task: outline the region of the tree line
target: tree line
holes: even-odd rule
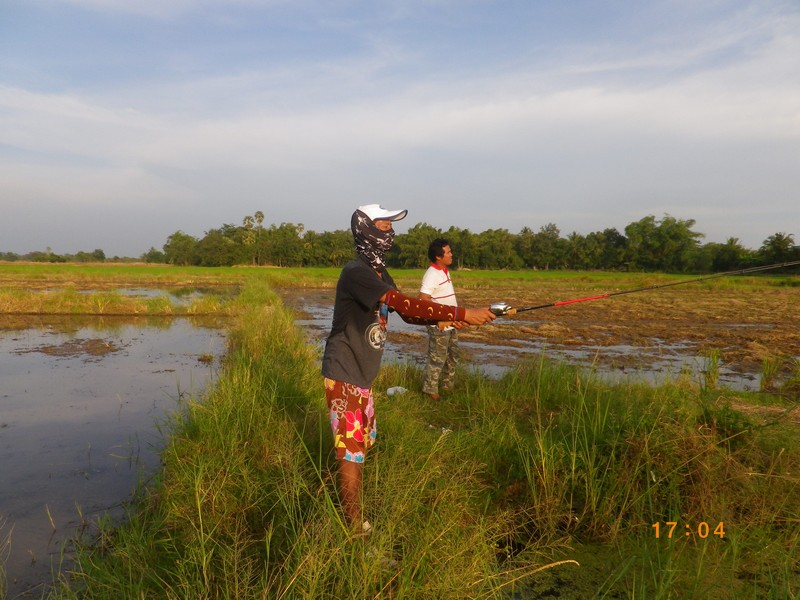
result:
[[[387,265],[396,268],[420,268],[428,265],[427,248],[432,239],[443,236],[451,243],[457,268],[490,269],[520,269],[619,270],[673,272],[715,272],[800,259],[800,248],[795,247],[793,234],[777,233],[768,237],[758,249],[746,249],[737,238],[730,238],[724,243],[700,243],[705,234],[693,230],[696,221],[679,219],[667,215],[659,219],[651,215],[625,226],[623,234],[613,227],[584,235],[574,232],[562,237],[558,227],[551,223],[535,231],[526,226],[517,234],[505,229],[491,229],[476,233],[455,226],[443,231],[425,223],[416,224],[405,233],[396,235],[394,246],[387,256]],[[243,219],[242,225],[229,224],[210,230],[200,240],[178,230],[169,237],[160,252],[153,248],[141,258],[150,261],[180,265],[225,266],[235,265],[310,266],[341,267],[354,256],[352,233],[348,229],[325,232],[305,231],[303,224],[287,223],[265,227],[261,211]]]
[[[49,247],[43,251],[35,251],[20,255],[12,252],[0,252],[0,261],[13,262],[21,261],[34,262],[62,263],[71,262],[87,263],[94,262],[104,262],[108,259],[102,249],[96,249],[90,252],[84,251],[80,251],[74,254],[57,254]],[[134,260],[115,257],[109,260],[115,261]]]
[[[755,266],[800,260],[800,247],[795,246],[793,234],[777,233],[769,236],[757,250],[744,247],[737,238],[730,238],[724,243],[701,243],[705,235],[694,230],[695,220],[678,219],[667,214],[660,219],[650,215],[627,225],[621,233],[614,227],[584,235],[574,232],[563,237],[558,227],[552,222],[535,231],[528,227],[515,234],[506,229],[489,229],[479,233],[453,226],[445,231],[424,223],[415,224],[408,232],[396,236],[394,246],[386,258],[388,266],[396,268],[420,268],[428,265],[427,250],[430,241],[440,236],[448,239],[453,250],[455,267],[476,269],[603,270],[652,271],[677,273],[694,272],[717,272]],[[241,225],[229,224],[207,231],[201,239],[178,230],[168,237],[161,250],[153,248],[139,257],[140,261],[188,266],[318,266],[341,267],[354,256],[353,238],[349,229],[326,232],[306,231],[302,224],[284,223],[265,226],[262,211],[244,217]],[[90,253],[80,253],[76,260],[104,259],[101,249]],[[28,259],[55,261],[52,253]],[[16,260],[10,253],[0,253],[0,260]]]

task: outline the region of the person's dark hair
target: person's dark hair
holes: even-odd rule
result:
[[[449,241],[443,238],[437,238],[430,243],[428,251],[428,257],[432,263],[436,262],[436,259],[444,256],[444,247],[450,245]]]

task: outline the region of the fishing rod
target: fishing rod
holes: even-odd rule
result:
[[[561,306],[602,299],[620,295],[635,293],[691,283],[729,276],[738,275],[800,265],[800,260],[756,267],[752,267],[709,275],[692,279],[620,291],[607,293],[585,297],[522,308],[514,308],[505,302],[496,302],[490,306],[490,311],[498,316],[514,315],[523,312]]]

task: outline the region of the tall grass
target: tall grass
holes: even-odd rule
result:
[[[703,374],[703,379],[706,390],[713,390],[717,389],[719,383],[720,369],[720,365],[722,358],[721,350],[717,348],[712,348],[707,354],[705,368]]]
[[[293,323],[293,316],[280,307],[268,291],[254,286],[245,291],[240,301],[248,306],[231,335],[231,350],[216,388],[205,398],[192,401],[166,428],[171,437],[163,455],[164,468],[156,485],[145,491],[125,524],[116,529],[105,523],[99,540],[84,547],[78,559],[80,569],[55,597],[281,598],[358,597],[489,597],[506,581],[496,567],[496,539],[507,524],[486,517],[479,501],[486,483],[479,464],[465,459],[465,443],[432,431],[420,417],[398,405],[383,406],[381,424],[386,443],[372,453],[366,467],[365,506],[377,530],[368,540],[352,539],[342,520],[335,491],[330,441],[317,358]]]
[[[217,315],[225,316],[232,314],[233,303],[229,297],[208,293],[185,304],[174,302],[167,293],[157,297],[150,298],[124,295],[116,290],[81,292],[72,284],[60,289],[42,292],[16,288],[0,289],[0,313],[7,315],[53,315],[146,316]]]
[[[163,455],[164,466],[155,484],[142,492],[124,525],[101,522],[100,535],[80,548],[77,571],[51,595],[61,598],[517,598],[545,596],[639,598],[792,598],[800,588],[800,436],[795,425],[744,415],[734,407],[753,398],[694,386],[686,381],[655,387],[635,383],[605,384],[586,372],[538,358],[493,382],[476,373],[461,372],[456,395],[436,404],[420,393],[420,372],[409,364],[385,365],[376,383],[379,443],[369,455],[364,472],[364,505],[376,531],[367,538],[352,538],[342,521],[334,484],[335,469],[317,355],[267,287],[252,280],[236,301],[239,315],[230,335],[230,350],[217,385],[205,397],[193,399],[164,427],[170,438]],[[652,523],[668,521],[689,525],[725,523],[726,536],[654,538]],[[382,391],[396,384],[411,390],[390,398]]]
[[[751,417],[734,408],[739,402],[757,402],[757,395],[742,396],[695,387],[685,380],[655,388],[630,382],[612,386],[593,379],[590,374],[543,360],[524,365],[493,384],[476,375],[467,381],[461,398],[437,413],[450,415],[440,423],[474,446],[468,454],[485,466],[487,508],[515,513],[505,545],[518,550],[517,560],[566,557],[578,559],[584,570],[573,582],[590,575],[579,590],[561,582],[560,594],[584,597],[603,596],[641,598],[727,598],[794,597],[800,590],[800,556],[795,551],[800,543],[800,430],[790,421]],[[655,539],[653,523],[679,522],[679,536]],[[699,523],[708,523],[712,532],[722,522],[725,538],[710,533],[704,540],[696,532]]]

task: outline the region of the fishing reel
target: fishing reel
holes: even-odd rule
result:
[[[513,314],[516,312],[508,303],[504,302],[496,302],[491,304],[489,308],[490,312],[491,312],[497,316],[501,316],[509,314]]]

